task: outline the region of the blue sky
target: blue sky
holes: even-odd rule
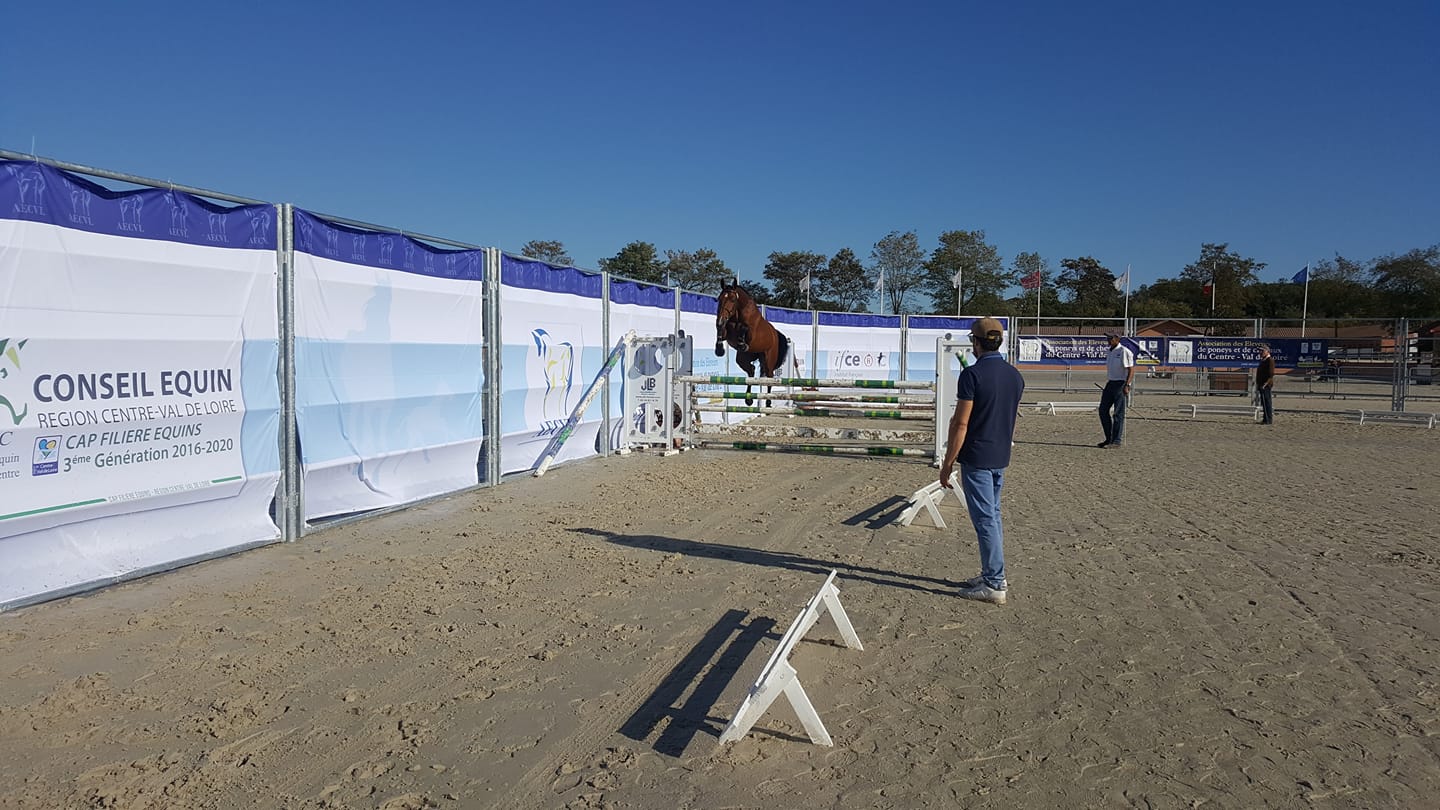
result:
[[[1306,262],[1342,255],[1361,260],[1440,243],[1440,3],[1424,0],[1273,2],[726,2],[325,3],[252,1],[244,4],[73,2],[29,5],[10,21],[0,76],[0,148],[42,156],[302,207],[400,229],[515,250],[531,239],[560,239],[580,266],[592,268],[636,239],[667,249],[713,248],[743,278],[758,279],[770,251],[853,249],[863,260],[887,232],[913,230],[928,251],[945,229],[983,229],[1008,263],[1018,251],[1038,251],[1056,270],[1062,258],[1092,255],[1117,273],[1132,264],[1136,285],[1175,275],[1211,241],[1268,264],[1261,280],[1287,279]]]

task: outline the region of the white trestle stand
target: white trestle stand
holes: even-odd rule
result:
[[[834,621],[846,647],[859,650],[863,647],[839,600],[839,588],[834,584],[838,571],[832,570],[825,582],[792,623],[737,710],[734,717],[719,737],[720,744],[736,741],[745,736],[778,696],[783,694],[788,700],[813,743],[832,747],[833,742],[800,683],[797,672],[787,660],[794,647],[817,622],[822,612],[828,612]]]
[[[923,508],[930,516],[937,528],[947,528],[936,506],[944,501],[946,490],[937,479],[916,491],[908,500],[908,505],[898,518],[901,526],[909,526]],[[959,484],[958,474],[952,474],[949,482],[954,493],[962,506],[967,505]]]

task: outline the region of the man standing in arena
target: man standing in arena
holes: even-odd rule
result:
[[[1123,440],[1125,414],[1135,367],[1134,353],[1121,344],[1121,335],[1116,332],[1106,332],[1105,335],[1109,342],[1110,349],[1107,355],[1107,381],[1102,393],[1099,409],[1099,416],[1105,438],[1098,446],[1102,448],[1121,447]]]
[[[1276,364],[1268,345],[1261,345],[1260,350],[1261,361],[1257,367],[1255,380],[1257,392],[1262,409],[1262,424],[1267,425],[1273,424],[1273,386]]]
[[[1004,561],[1000,498],[1004,472],[1009,463],[1018,407],[1024,388],[1023,376],[1000,353],[1004,330],[997,319],[983,318],[973,323],[969,337],[977,360],[959,374],[956,408],[949,423],[946,450],[940,472],[940,483],[948,489],[956,460],[960,463],[961,486],[978,540],[981,574],[961,583],[959,597],[1004,605],[1008,587]]]

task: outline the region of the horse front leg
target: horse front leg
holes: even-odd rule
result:
[[[755,376],[755,369],[756,361],[752,358],[745,358],[737,351],[737,363],[745,372],[746,378],[751,378]],[[747,382],[745,393],[745,401],[747,406],[752,405],[755,401],[752,395],[752,385]]]

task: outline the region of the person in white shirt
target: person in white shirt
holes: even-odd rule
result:
[[[1134,353],[1121,344],[1121,335],[1115,332],[1106,332],[1110,348],[1107,357],[1107,381],[1102,393],[1099,409],[1099,416],[1105,439],[1097,445],[1101,448],[1116,448],[1122,446],[1123,440],[1125,413],[1135,368]]]

